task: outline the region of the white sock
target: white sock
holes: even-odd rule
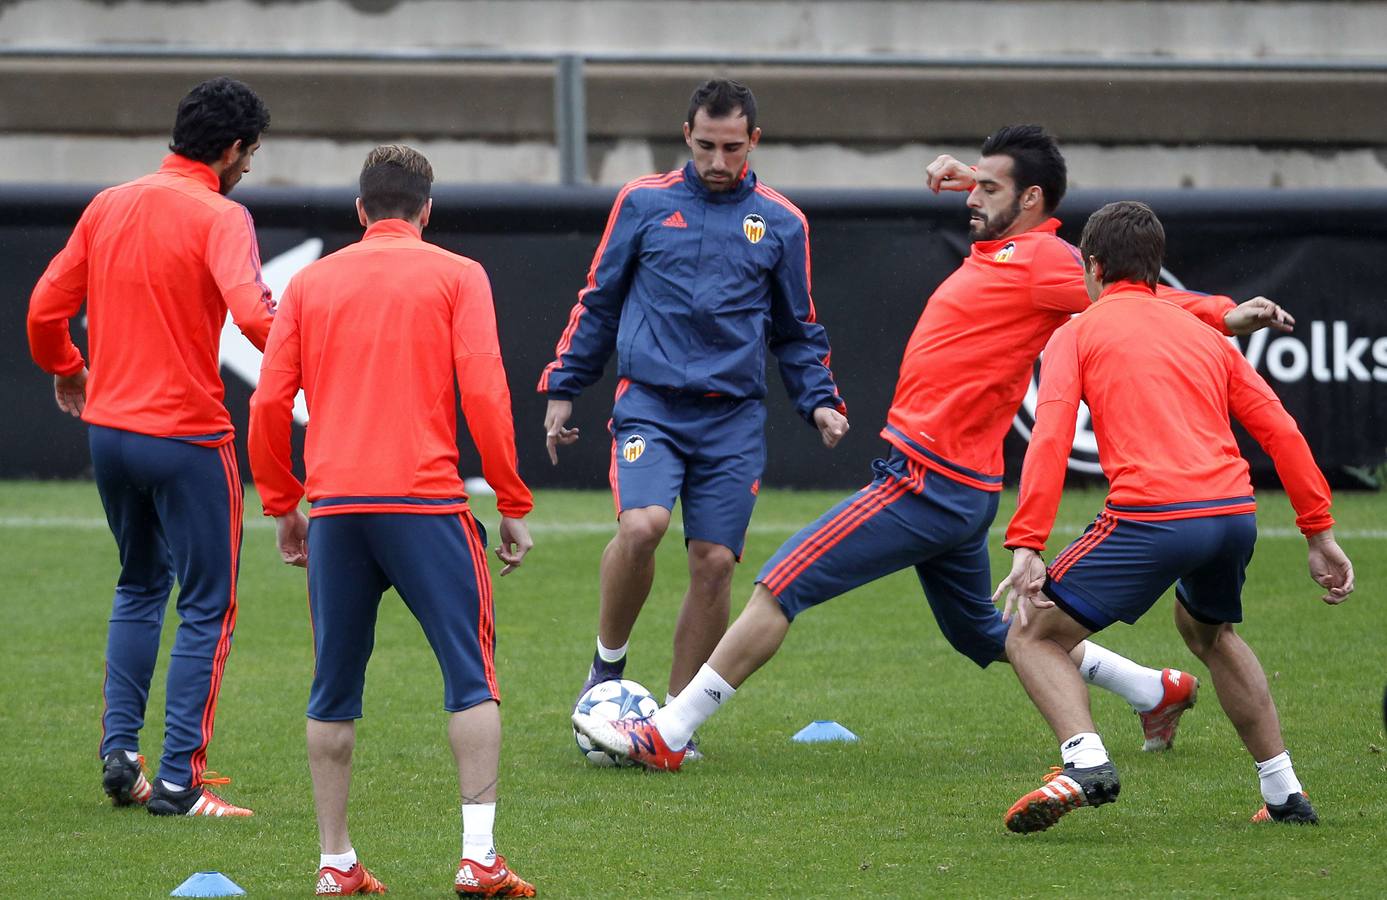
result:
[[[345,853],[331,854],[326,853],[320,854],[320,868],[330,867],[342,872],[346,872],[357,863],[357,855],[354,848],[349,848]]]
[[[597,653],[600,659],[608,663],[617,663],[625,657],[629,645],[629,641],[614,649],[608,648],[603,644],[599,636],[596,643],[597,649]]]
[[[737,692],[716,672],[708,664],[704,664],[685,688],[673,701],[656,712],[651,719],[667,745],[672,749],[682,748],[687,744],[694,731]]]
[[[123,752],[128,762],[133,764],[139,762],[139,755],[136,751],[125,750]]]
[[[1294,772],[1289,752],[1284,752],[1266,761],[1256,763],[1260,784],[1261,793],[1267,804],[1282,805],[1286,803],[1291,795],[1302,792],[1302,786]]]
[[[462,852],[463,858],[490,866],[496,858],[493,835],[496,806],[495,801],[488,803],[462,804],[463,835]]]
[[[1077,768],[1089,768],[1100,765],[1109,761],[1109,757],[1099,735],[1094,732],[1075,734],[1061,744],[1061,757],[1066,766],[1072,765]]]
[[[161,779],[161,784],[166,791],[180,793],[188,789],[184,786],[175,784],[167,780]]]
[[[1085,681],[1118,694],[1139,712],[1146,712],[1155,708],[1164,698],[1164,686],[1161,679],[1161,671],[1142,666],[1116,653],[1089,641],[1085,641],[1083,658],[1078,669]]]

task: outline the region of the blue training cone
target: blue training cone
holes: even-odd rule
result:
[[[246,891],[220,872],[199,872],[192,875],[171,892],[170,896],[179,897],[220,897],[245,895]]]
[[[803,728],[792,737],[792,741],[804,743],[825,742],[837,741],[850,742],[859,740],[857,735],[835,721],[827,720],[816,720]]]

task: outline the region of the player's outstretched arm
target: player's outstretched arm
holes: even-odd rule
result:
[[[821,435],[824,445],[829,448],[834,448],[847,433],[850,427],[847,417],[831,407],[819,407],[813,412],[814,423]]]
[[[547,405],[544,426],[546,434],[546,448],[552,465],[558,465],[557,447],[570,445],[579,439],[579,427],[566,427],[572,413],[572,401],[566,399],[550,398]]]
[[[1280,306],[1264,296],[1258,296],[1237,305],[1224,316],[1224,325],[1230,334],[1242,336],[1247,335],[1266,327],[1283,332],[1291,332],[1295,324],[1294,318]]]
[[[503,577],[518,568],[527,554],[533,547],[533,543],[523,519],[502,516],[500,526],[500,542],[495,551],[497,556],[505,565],[500,573]]]
[[[1310,575],[1315,582],[1328,591],[1321,599],[1327,604],[1336,605],[1343,602],[1354,589],[1354,574],[1351,562],[1336,542],[1331,528],[1307,537]]]
[[[946,154],[938,157],[926,167],[926,179],[927,187],[936,194],[942,190],[953,191],[970,191],[976,184],[974,171],[971,167]]]

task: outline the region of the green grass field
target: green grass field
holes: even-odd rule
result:
[[[505,726],[497,846],[544,896],[887,896],[1206,895],[1380,896],[1383,889],[1387,785],[1381,707],[1387,657],[1378,587],[1387,557],[1387,499],[1370,494],[1338,497],[1340,541],[1356,564],[1359,592],[1339,609],[1319,603],[1284,495],[1263,495],[1259,547],[1244,598],[1247,636],[1269,673],[1297,769],[1323,819],[1319,828],[1249,825],[1260,799],[1253,769],[1209,688],[1184,722],[1172,753],[1143,755],[1137,719],[1112,695],[1095,693],[1094,714],[1124,778],[1120,803],[1073,814],[1049,832],[1019,837],[1004,830],[1001,814],[1058,759],[1052,737],[1006,665],[979,671],[940,638],[911,572],[898,574],[805,614],[780,653],[702,733],[708,760],[677,775],[592,769],[575,750],[566,716],[592,653],[598,557],[613,528],[606,494],[544,492],[531,523],[537,547],[521,571],[497,583],[498,655]],[[242,564],[239,625],[220,700],[211,766],[235,778],[224,794],[257,812],[250,820],[168,820],[109,805],[98,783],[102,658],[117,557],[92,484],[0,483],[0,604],[10,649],[0,657],[0,734],[10,762],[8,806],[0,820],[0,896],[161,897],[196,870],[221,870],[255,896],[306,896],[312,891],[317,845],[303,741],[303,714],[313,662],[302,573],[278,564],[267,522],[250,513]],[[363,859],[399,896],[448,897],[459,844],[458,804],[435,663],[416,624],[392,593],[383,607],[359,733],[352,834]],[[672,625],[686,578],[680,540],[662,547],[656,588],[634,635],[628,675],[663,697]],[[733,593],[736,614],[759,566],[784,539],[839,497],[828,494],[765,492]],[[1141,661],[1206,674],[1174,633],[1169,596],[1137,626],[1110,629],[1101,642]],[[813,719],[837,719],[862,737],[855,745],[796,745],[789,735]],[[1101,494],[1074,493],[1061,511],[1056,541],[1068,540],[1099,507]],[[151,699],[143,751],[154,760],[162,738],[163,657]],[[1010,558],[994,544],[994,573],[1000,577]],[[1001,524],[1015,505],[1010,493],[1002,500]],[[495,513],[483,499],[480,518],[494,524]]]

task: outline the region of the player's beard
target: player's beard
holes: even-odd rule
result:
[[[234,164],[224,169],[219,176],[219,193],[225,196],[236,186],[244,175],[245,161],[248,151],[243,151],[242,155],[237,158]]]
[[[989,216],[979,211],[974,212],[978,219],[969,221],[969,237],[974,241],[984,241],[995,240],[1005,233],[1016,221],[1021,211],[1019,195],[1010,208],[994,216]]]

